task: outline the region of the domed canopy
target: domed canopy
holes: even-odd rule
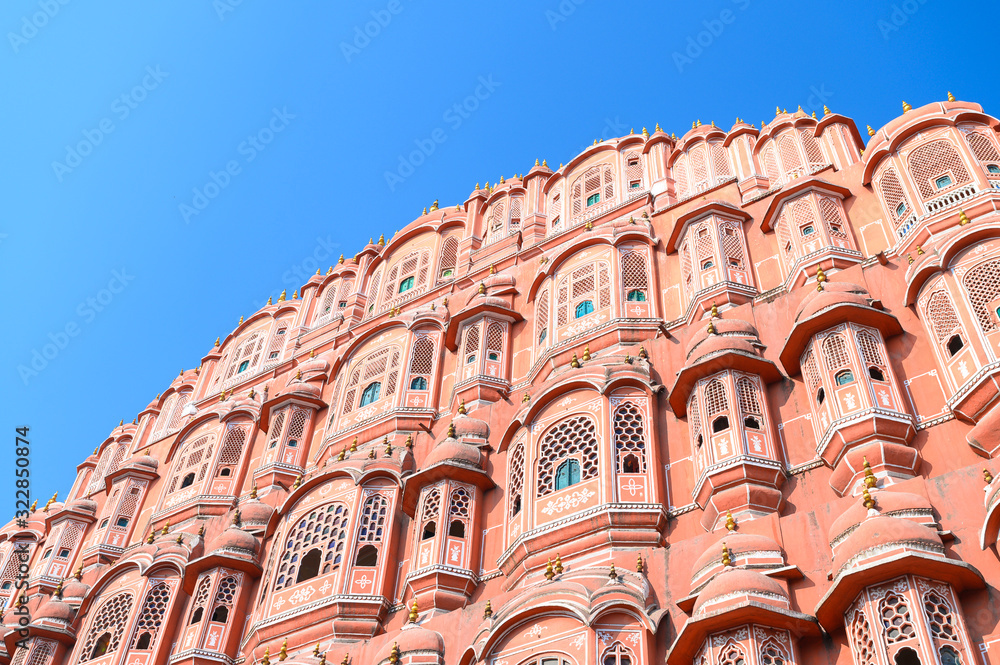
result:
[[[846,568],[862,566],[867,558],[883,555],[888,549],[897,547],[903,549],[925,551],[944,559],[944,549],[942,541],[937,532],[927,527],[904,518],[877,515],[866,519],[837,547],[833,562],[834,575],[840,575]]]
[[[460,414],[454,419],[455,438],[461,439],[468,438],[486,440],[489,435],[489,425],[483,420],[466,415]]]
[[[77,512],[96,513],[98,506],[96,501],[86,498],[81,498],[69,503],[66,507],[69,509]]]
[[[158,468],[158,460],[151,456],[144,454],[133,459],[131,463],[133,466],[145,467],[155,472]]]
[[[919,516],[924,523],[933,522],[933,510],[928,499],[921,495],[898,491],[881,490],[870,492],[876,503],[879,514],[883,516],[893,516],[904,512],[909,516]],[[829,530],[829,542],[833,548],[868,518],[868,509],[860,500],[851,503],[847,510],[833,522]]]
[[[263,526],[268,524],[275,511],[273,507],[256,499],[252,499],[240,505],[240,514],[243,526]]]
[[[90,586],[75,578],[70,578],[64,585],[62,593],[62,598],[67,601],[72,600],[81,600],[86,597],[90,590]]]
[[[749,597],[756,602],[776,606],[786,610],[789,606],[789,599],[781,584],[775,580],[759,572],[741,568],[727,567],[706,585],[700,594],[694,608],[694,615],[702,614],[709,610],[716,611],[724,608],[724,603],[741,603],[744,597]]]
[[[901,333],[903,329],[896,317],[881,308],[881,304],[871,298],[868,292],[860,285],[844,282],[825,282],[820,290],[815,290],[805,297],[797,310],[794,323],[779,356],[780,362],[791,377],[800,371],[799,361],[807,345],[815,334],[839,324],[849,322],[874,327],[881,331],[884,337],[888,338]]]
[[[72,607],[57,596],[53,596],[47,602],[42,605],[33,617],[33,620],[41,620],[45,619],[68,624],[75,618],[75,612]]]
[[[404,626],[395,640],[385,645],[374,662],[378,663],[388,660],[395,649],[397,656],[401,657],[407,654],[416,653],[428,653],[444,654],[444,644],[442,636],[437,632],[412,623]]]
[[[739,532],[730,532],[709,546],[696,561],[692,569],[692,589],[696,590],[725,568],[722,563],[722,544],[728,549],[733,564],[746,566],[750,565],[756,568],[777,568],[785,565],[784,555],[778,543],[768,536]]]
[[[237,526],[233,525],[228,528],[213,541],[209,550],[212,552],[217,552],[221,550],[235,550],[252,554],[256,554],[258,547],[258,541],[254,536],[248,533]]]

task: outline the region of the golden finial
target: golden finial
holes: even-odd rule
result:
[[[30,512],[35,512],[37,509],[38,500],[36,499],[32,504],[30,508]]]
[[[223,390],[220,394],[219,402],[220,401],[224,401],[226,396],[226,390]]]
[[[349,655],[345,653],[344,657],[341,663],[341,665],[349,665]]]
[[[867,488],[873,488],[877,485],[877,480],[866,457],[863,458],[864,478],[864,483]]]
[[[612,562],[610,566],[609,577],[612,581],[617,581],[618,576],[614,562]]]
[[[56,502],[58,493],[54,493],[45,506],[44,505],[43,511],[48,511],[52,504]]]
[[[869,486],[868,488],[867,483],[862,489],[863,504],[867,509],[871,510],[875,508],[875,502],[869,491]]]
[[[61,596],[63,589],[63,580],[60,580],[57,585],[52,594],[56,597],[61,597]]]
[[[384,451],[384,455],[391,458],[393,449],[391,442],[390,443],[387,436],[384,442],[386,442]]]
[[[662,130],[658,122],[657,122],[655,126],[654,133],[658,132],[662,132]]]
[[[300,474],[298,475],[297,475],[293,483],[292,488],[293,489],[298,489],[301,485],[302,479],[302,475]]]
[[[75,579],[79,580],[82,578],[83,570],[83,565],[81,562],[74,574]]]
[[[781,110],[780,106],[776,106],[776,116],[781,114]]]
[[[399,661],[400,649],[399,651],[398,643],[394,642],[389,657],[389,662],[394,665]]]
[[[302,376],[302,374],[301,370],[298,370],[295,378],[298,380],[301,380]]]
[[[326,665],[325,652],[318,656],[319,658],[319,665]]]
[[[450,438],[456,438],[456,434],[454,422],[450,422],[447,432],[447,437]]]
[[[991,484],[993,481],[993,477],[988,468],[984,468],[983,471],[984,479],[986,483],[987,484]]]
[[[328,266],[328,270],[326,274],[327,275],[331,275],[333,272],[333,266]],[[319,269],[317,269],[317,274],[319,274]]]
[[[500,178],[499,182],[500,184],[504,184],[505,181],[504,176],[501,175]]]
[[[525,392],[523,396],[522,397],[522,404],[529,402],[531,398],[530,397],[529,393]]]
[[[279,652],[279,661],[284,661],[287,657],[287,639],[285,639],[282,644],[281,648]]]
[[[217,347],[220,345],[220,337],[216,337],[218,338],[215,341],[215,342],[214,346]]]
[[[199,528],[197,534],[199,537],[203,537],[205,532],[205,526],[203,523]]]
[[[241,314],[239,321],[239,324],[237,325],[242,325],[244,320],[244,318]]]
[[[636,572],[642,574],[644,570],[644,564],[641,552],[637,556]]]
[[[908,264],[913,264],[915,260],[912,256],[911,254],[907,254],[907,258]]]
[[[711,312],[710,314],[711,318],[719,318],[719,311],[716,303],[712,304]]]
[[[375,459],[376,457],[376,451],[374,447],[370,449],[368,456],[369,459]]]
[[[448,299],[446,296],[442,301],[442,305],[445,307],[447,307],[448,303]]]
[[[123,419],[121,419],[118,427],[122,427],[124,423]],[[183,373],[183,369],[181,373],[182,375]]]
[[[648,358],[648,354],[644,347],[645,346],[640,346],[640,351],[639,349],[638,357],[641,359],[646,359]]]
[[[345,448],[340,451],[340,452],[337,457],[337,461],[342,461],[345,459],[346,455],[346,448]]]
[[[963,226],[970,223],[971,221],[967,215],[963,210],[959,210],[959,217],[960,219],[959,226]]]
[[[241,512],[238,508],[234,512],[232,520],[232,524],[235,525],[239,525],[241,520]]]
[[[631,354],[626,353],[624,359],[625,362],[629,364],[633,363],[632,362],[632,357],[629,355]]]
[[[869,136],[872,137],[875,135],[875,132],[871,126],[872,125],[867,125],[867,131]]]
[[[584,351],[582,357],[582,361],[587,361],[591,360],[591,356],[589,350],[589,345],[585,345]]]
[[[338,265],[342,265],[343,264],[345,259],[343,254],[340,254],[339,258],[338,259]]]
[[[417,623],[418,617],[418,606],[416,598],[414,598],[413,602],[409,609],[408,619],[410,623]]]
[[[542,166],[548,168],[547,165],[547,161],[548,160],[544,159],[542,161]]]
[[[165,522],[161,530],[161,535],[167,535],[168,533],[170,523],[168,521],[166,522]]]
[[[257,486],[255,481],[253,481],[251,488],[251,490],[249,496],[252,499],[257,499],[258,491]]]
[[[817,119],[817,113],[814,111],[812,111],[811,116],[813,119]]]
[[[902,103],[903,112],[905,113],[911,110],[912,109],[911,105],[904,100]]]
[[[554,566],[554,572],[557,574],[562,574],[563,570],[563,566],[561,560],[560,554],[557,551]]]
[[[384,234],[380,234],[380,237],[378,243],[379,246],[383,246],[385,245],[385,241]],[[426,208],[425,211],[426,213]]]
[[[496,274],[495,264],[492,264],[490,265],[489,274],[492,275]]]
[[[408,434],[407,438],[405,441],[405,445],[408,449],[412,449],[414,444],[413,434]]]
[[[827,115],[831,113],[830,109],[824,104],[823,109],[824,116]]]
[[[593,229],[593,225],[591,221],[588,220],[585,225],[585,230],[590,231]]]
[[[155,530],[151,530],[145,541],[148,544],[152,544],[154,541]]]
[[[827,279],[824,272],[821,268],[817,268],[817,275],[816,279],[817,283],[817,291],[823,291],[824,289],[823,284]]]
[[[484,282],[481,282],[478,288],[478,293],[481,294],[485,294],[486,290],[486,288]]]
[[[479,190],[480,188],[480,184],[481,183],[477,182],[475,188],[475,190]]]
[[[595,140],[594,140],[592,145],[595,146],[597,145],[598,141],[596,138]]]
[[[179,544],[183,544],[183,539],[181,534],[178,534],[175,540],[176,543]]]
[[[534,166],[538,167],[540,164],[540,162],[538,158],[536,158],[534,164]]]
[[[269,296],[267,303],[269,306],[273,304],[272,301],[272,297]]]
[[[716,329],[715,329],[713,321],[710,320],[708,324],[707,331],[710,335],[712,335],[716,334]]]
[[[544,575],[547,580],[552,580],[555,576],[554,568],[553,567],[552,560],[548,559],[547,565],[545,570]]]
[[[278,302],[282,302],[286,300],[286,290],[283,289],[278,299]]]
[[[917,255],[923,255],[924,253],[920,245],[916,245]]]
[[[298,293],[297,289],[293,291],[292,301],[293,300],[297,300],[298,298]]]
[[[730,551],[726,544],[723,541],[722,546],[722,563],[723,567],[733,566]]]
[[[953,102],[957,100],[956,99],[950,90],[947,94],[947,99],[949,102]]]
[[[439,200],[435,199],[430,208],[430,212],[433,212],[439,209]]]
[[[316,272],[316,276],[320,276],[321,274],[321,269],[319,268],[317,268]],[[329,272],[326,274],[330,274]]]
[[[358,437],[356,435],[352,441],[349,451],[352,453],[357,452]]]
[[[581,366],[576,354],[574,353],[572,356],[571,363],[570,363],[572,368],[577,368],[581,367]]]
[[[646,127],[642,127],[642,134],[644,138],[644,139],[648,139],[650,135]]]
[[[269,647],[266,647],[261,662],[262,665],[270,665],[269,652]]]
[[[320,644],[318,641],[313,651],[313,656],[317,658],[320,654]]]
[[[488,598],[484,610],[484,619],[488,619],[492,617],[493,613],[491,602]]]
[[[731,512],[732,511],[727,511],[726,520],[725,525],[727,530],[731,532],[735,531],[737,524]]]
[[[252,400],[255,396],[255,392],[253,388],[251,388],[248,394],[248,398]]]
[[[465,402],[464,398],[463,398],[460,403],[458,409],[458,413],[463,415],[467,413],[466,407],[465,406]]]

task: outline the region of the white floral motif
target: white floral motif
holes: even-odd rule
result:
[[[542,631],[546,630],[548,628],[536,623],[527,633],[527,636],[537,638],[541,636]]]
[[[639,633],[632,633],[627,637],[625,639],[630,642],[635,646],[639,644],[640,637]]]
[[[612,641],[614,636],[610,633],[606,631],[598,631],[598,637],[601,643],[608,644]]]
[[[630,478],[627,484],[622,488],[623,492],[628,492],[633,499],[639,491],[640,492],[644,489],[643,486],[636,483],[634,478]]]
[[[889,395],[885,389],[881,389],[878,394],[882,405],[887,407],[891,406]]]
[[[550,516],[554,513],[559,513],[586,503],[597,494],[587,488],[567,494],[554,501],[549,501],[541,511]]]
[[[966,360],[963,360],[958,363],[958,368],[963,378],[967,378],[969,375],[969,371]]]
[[[569,644],[574,647],[579,651],[584,646],[585,642],[585,634],[580,634],[573,640]]]
[[[296,606],[302,602],[307,602],[316,591],[315,587],[311,585],[297,590],[289,597],[289,603]]]
[[[845,408],[849,410],[855,409],[856,407],[855,395],[852,393],[846,393],[843,397],[845,404]]]

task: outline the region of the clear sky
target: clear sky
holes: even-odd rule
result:
[[[215,341],[284,288],[290,294],[313,272],[404,226],[436,198],[446,207],[464,201],[475,184],[529,170],[537,157],[557,167],[593,141],[656,125],[682,135],[696,118],[729,128],[737,115],[756,124],[773,118],[776,106],[821,111],[823,105],[877,128],[901,112],[901,99],[917,106],[954,94],[999,113],[993,4],[923,0],[788,4],[748,0],[674,3],[585,0],[494,2],[186,0],[180,2],[5,0],[0,7],[0,72],[4,93],[0,143],[0,279],[6,304],[0,331],[0,522],[14,514],[15,426],[31,426],[32,499],[68,493],[78,465],[122,419],[130,420],[184,368],[196,367]]]

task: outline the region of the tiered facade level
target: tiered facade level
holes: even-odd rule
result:
[[[132,423],[119,425],[81,464],[70,492],[0,531],[5,663],[25,665],[309,664],[670,665],[1000,665],[1000,559],[1000,326],[1000,124],[977,104],[957,101],[910,109],[865,140],[846,116],[781,112],[762,129],[740,122],[729,130],[698,123],[680,139],[658,130],[596,143],[557,171],[538,163],[526,173],[474,191],[463,204],[429,210],[387,240],[379,240],[251,316],[209,350],[196,370],[183,371]],[[28,588],[17,590],[17,547],[30,552]],[[21,605],[31,614],[24,639],[17,633]]]

